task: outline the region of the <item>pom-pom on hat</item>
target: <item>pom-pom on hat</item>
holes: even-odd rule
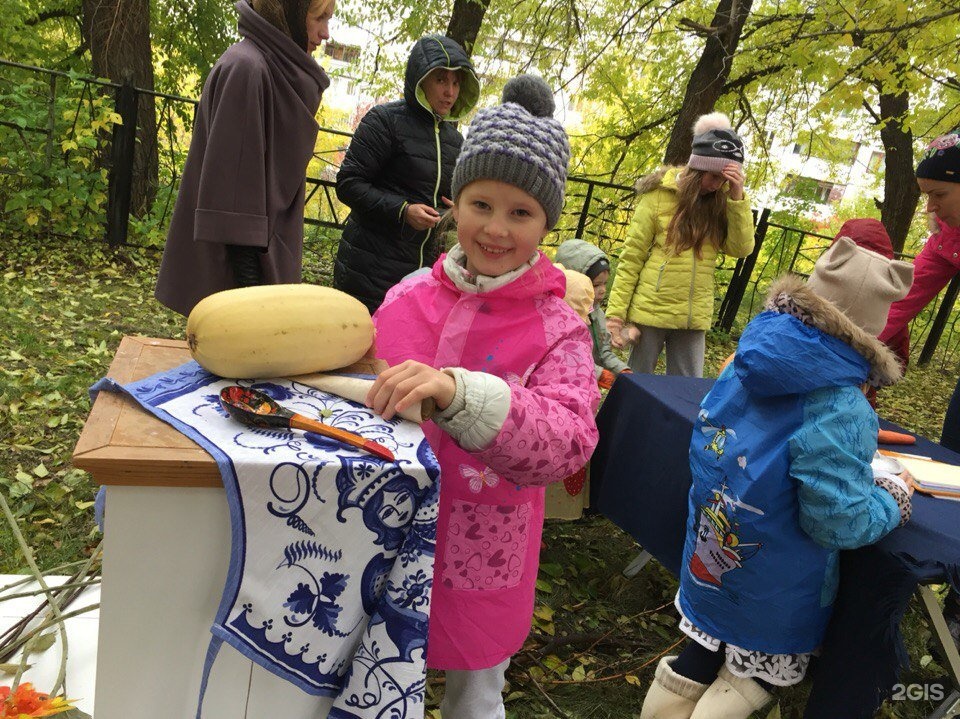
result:
[[[563,206],[565,185],[570,152],[568,137],[561,124],[552,118],[555,107],[552,90],[541,78],[533,75],[521,75],[508,81],[503,90],[503,104],[478,112],[470,126],[454,170],[451,189],[455,200],[466,185],[480,179],[498,180],[515,186],[527,192],[541,204],[547,217],[547,228],[551,230],[558,220]]]
[[[687,164],[692,169],[716,172],[721,172],[730,162],[742,167],[744,160],[744,145],[742,140],[734,130],[728,117],[719,111],[699,117],[693,127],[694,135],[691,154]]]
[[[927,146],[916,170],[916,177],[933,180],[960,183],[960,127],[937,138]]]
[[[911,287],[913,275],[913,264],[906,262],[889,259],[880,254],[859,246],[850,238],[841,236],[818,258],[806,286],[819,296],[829,301],[857,326],[872,336],[878,335],[885,327],[890,306],[893,302],[903,298]]]

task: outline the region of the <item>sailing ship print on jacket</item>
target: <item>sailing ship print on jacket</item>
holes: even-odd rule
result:
[[[689,569],[696,582],[722,586],[722,577],[726,572],[741,567],[743,562],[754,556],[763,545],[759,542],[743,542],[737,517],[737,511],[748,511],[763,516],[763,512],[731,496],[725,482],[720,489],[714,490],[712,499],[700,506],[695,548],[690,560]],[[722,454],[722,448],[717,452]]]

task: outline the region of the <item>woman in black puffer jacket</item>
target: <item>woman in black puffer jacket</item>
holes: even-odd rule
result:
[[[454,124],[472,110],[479,98],[479,84],[468,56],[451,38],[431,35],[420,39],[413,47],[406,67],[404,99],[373,107],[359,123],[337,177],[336,194],[350,209],[334,266],[334,286],[361,300],[373,312],[381,303],[387,290],[412,271],[432,265],[441,251],[434,229],[449,193],[453,170],[463,139]]]

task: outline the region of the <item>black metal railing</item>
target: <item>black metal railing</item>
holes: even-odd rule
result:
[[[197,100],[0,59],[0,217],[18,212],[49,235],[83,235],[99,237],[112,247],[124,245],[161,248],[189,146]],[[716,327],[728,333],[743,325],[756,311],[771,280],[789,271],[806,275],[832,238],[772,221],[769,209],[755,214],[755,248],[748,258],[726,258],[717,266],[715,292],[720,301]],[[337,244],[348,210],[335,195],[336,172],[353,133],[338,129],[321,128],[306,180],[304,275],[308,281],[330,283]],[[548,246],[573,237],[584,238],[614,257],[624,241],[634,207],[634,188],[574,175],[568,179],[565,207],[555,231],[547,239]],[[912,322],[913,347],[923,346],[918,363],[929,363],[939,345],[944,365],[956,354],[960,340],[956,327],[960,313],[953,310],[960,282],[958,278]],[[156,153],[158,170],[148,206],[133,209],[130,202],[135,180],[134,155],[137,143],[155,143],[148,150]],[[156,118],[156,137],[143,139],[136,134],[145,98],[152,103]],[[70,214],[55,202],[56,192],[69,199]],[[24,207],[25,197],[36,199],[37,207]]]

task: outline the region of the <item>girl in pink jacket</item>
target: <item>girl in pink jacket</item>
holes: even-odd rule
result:
[[[552,91],[538,78],[520,75],[505,86],[502,105],[476,114],[459,156],[452,183],[458,244],[436,262],[431,273],[410,277],[391,289],[374,317],[379,355],[393,366],[378,376],[366,403],[385,418],[430,396],[440,411],[423,429],[439,460],[442,474],[427,656],[428,667],[446,670],[446,688],[440,711],[445,719],[497,719],[505,716],[501,693],[509,658],[520,649],[530,630],[544,509],[544,485],[567,477],[586,465],[598,438],[593,416],[600,399],[593,374],[592,347],[587,327],[564,302],[565,277],[538,249],[539,242],[557,222],[563,202],[569,147],[563,127],[553,119]]]

